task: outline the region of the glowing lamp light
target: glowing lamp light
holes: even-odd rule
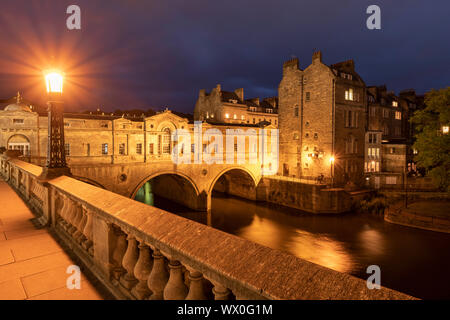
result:
[[[49,70],[44,73],[45,77],[47,92],[51,94],[52,93],[57,93],[62,94],[63,90],[63,81],[64,77],[63,73],[60,72],[55,70]]]
[[[444,126],[442,127],[442,131],[444,134],[448,134],[449,132],[449,128],[450,130],[449,126]]]
[[[334,156],[331,156],[330,159],[330,163],[333,164],[335,160]]]

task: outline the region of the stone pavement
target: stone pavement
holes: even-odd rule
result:
[[[68,266],[75,264],[50,234],[47,229],[38,229],[30,221],[34,216],[22,200],[8,184],[0,179],[0,300],[26,299],[35,300],[97,300],[103,298],[97,289],[82,275],[81,280],[81,289],[68,289],[66,285],[67,278],[71,275],[66,273]]]

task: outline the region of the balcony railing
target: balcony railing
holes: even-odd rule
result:
[[[368,290],[366,281],[319,266],[286,253],[266,247],[144,204],[65,176],[44,182],[38,178],[43,168],[0,155],[0,173],[25,200],[64,244],[93,275],[118,299],[215,299],[219,300],[234,299],[411,299],[411,297],[387,288]]]

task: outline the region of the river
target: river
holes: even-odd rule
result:
[[[381,285],[424,299],[450,299],[450,234],[439,233],[396,225],[384,221],[381,217],[364,214],[351,213],[340,215],[315,215],[284,207],[266,203],[259,203],[216,193],[212,200],[212,209],[208,220],[206,212],[194,212],[161,198],[155,197],[155,206],[213,227],[272,248],[288,252],[298,257],[320,265],[364,279],[369,277],[365,269],[371,265],[378,265],[381,270]]]

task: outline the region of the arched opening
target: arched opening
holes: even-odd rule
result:
[[[166,154],[166,155],[171,153],[171,131],[169,128],[165,128],[161,131],[163,132],[161,136],[162,141],[161,142],[162,145],[161,146],[162,154]]]
[[[11,136],[8,141],[8,149],[11,150],[17,150],[21,152],[23,156],[29,156],[30,154],[30,143],[29,139],[25,136],[20,134],[16,134],[12,136]]]
[[[134,200],[171,212],[175,213],[193,211],[202,211],[206,210],[205,205],[205,200],[201,198],[195,185],[189,178],[175,173],[161,173],[147,178],[139,184],[132,196]]]
[[[237,168],[233,168],[221,173],[213,182],[211,186],[211,197],[218,196],[229,195],[250,200],[257,200],[256,183],[255,179],[251,173],[245,170]]]

